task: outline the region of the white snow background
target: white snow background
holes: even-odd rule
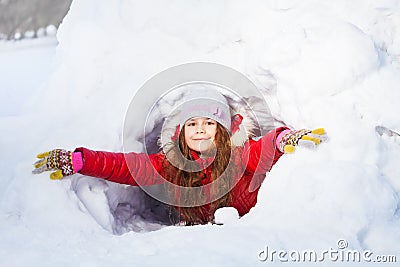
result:
[[[348,249],[361,251],[370,250],[375,255],[396,255],[400,262],[400,142],[399,137],[376,133],[375,127],[381,125],[399,133],[400,125],[400,2],[395,0],[281,1],[135,1],[75,0],[57,34],[58,44],[48,38],[0,44],[0,178],[0,266],[225,266],[259,266],[271,264],[270,259],[262,263],[257,254],[267,246],[271,250],[315,250],[319,253],[330,248],[338,249],[336,242],[340,239],[348,240]],[[140,190],[79,175],[52,182],[47,174],[31,175],[35,154],[55,148],[73,149],[79,146],[100,150],[122,151],[122,131],[126,110],[136,90],[154,75],[172,66],[195,61],[220,63],[242,72],[268,94],[270,108],[274,116],[295,128],[325,127],[331,139],[314,151],[300,148],[292,155],[284,155],[268,175],[260,190],[256,207],[239,220],[227,209],[226,224],[187,227],[163,225],[146,220],[147,209]],[[320,264],[338,266],[349,264],[345,262],[331,262],[329,258]],[[376,266],[397,266],[393,262]],[[275,255],[273,263],[281,264]],[[308,265],[296,262],[295,266]],[[139,119],[147,114],[137,114]]]

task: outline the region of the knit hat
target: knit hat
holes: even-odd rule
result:
[[[198,90],[191,91],[187,96],[182,106],[180,117],[180,129],[182,129],[186,121],[192,118],[197,117],[206,117],[214,120],[218,122],[230,132],[231,128],[231,118],[230,109],[226,98],[220,93],[216,90],[208,89],[202,89],[198,88]]]

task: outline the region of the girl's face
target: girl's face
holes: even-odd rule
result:
[[[217,123],[215,120],[203,117],[196,117],[192,118],[185,122],[185,141],[189,148],[195,151],[199,152],[203,152],[208,150],[214,147],[214,141],[217,127]]]

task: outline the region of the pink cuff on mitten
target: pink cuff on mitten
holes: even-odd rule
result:
[[[79,172],[83,167],[83,163],[82,154],[81,152],[73,152],[72,155],[72,160],[73,168],[75,173]]]
[[[283,137],[284,136],[292,130],[287,129],[289,130],[285,130],[283,131],[277,136],[276,141],[276,147],[280,150],[278,151],[285,152],[280,149],[280,143]]]

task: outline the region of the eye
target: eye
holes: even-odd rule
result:
[[[186,125],[186,126],[191,127],[195,126],[195,122],[188,122]]]
[[[215,122],[213,121],[207,121],[206,124],[209,125],[215,125]]]

